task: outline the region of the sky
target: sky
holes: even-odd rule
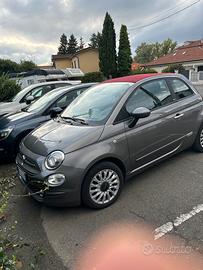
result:
[[[65,33],[68,37],[73,33],[78,39],[82,36],[87,45],[90,35],[95,32],[102,31],[102,27],[105,14],[108,10],[114,21],[118,41],[119,39],[119,32],[121,24],[127,25],[131,44],[132,54],[135,55],[135,50],[138,45],[143,42],[149,42],[163,41],[164,39],[171,38],[180,44],[188,40],[192,40],[203,39],[203,0],[175,15],[167,19],[144,28],[136,28],[164,18],[193,3],[199,0],[104,0],[100,1],[92,0],[0,0],[0,58],[7,58],[18,62],[21,60],[31,60],[38,64],[51,64],[51,54],[56,54],[61,34]]]

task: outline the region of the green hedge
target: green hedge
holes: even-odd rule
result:
[[[16,81],[12,80],[11,81],[7,75],[1,75],[0,78],[0,102],[3,102],[8,101],[18,93],[21,89],[22,88],[18,85],[17,85]]]
[[[104,73],[98,72],[89,72],[91,73],[86,73],[82,79],[83,84],[84,83],[95,82],[101,82],[105,80],[105,78],[103,74]]]
[[[131,72],[131,75],[144,74],[153,73],[157,73],[157,71],[151,68],[141,68],[143,69],[139,68],[138,69]]]
[[[162,73],[174,73],[177,69],[179,72],[185,70],[185,68],[180,64],[172,64],[170,65],[166,68],[162,70]]]

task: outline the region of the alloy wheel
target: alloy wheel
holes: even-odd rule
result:
[[[90,196],[93,202],[97,204],[102,205],[106,204],[113,200],[116,196],[119,190],[120,186],[120,180],[118,175],[114,170],[110,169],[104,169],[100,171],[92,178],[92,179],[90,183],[89,190]]]
[[[200,144],[203,149],[203,130],[202,128],[200,135]]]

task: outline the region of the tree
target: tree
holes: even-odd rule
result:
[[[162,56],[166,55],[173,52],[175,49],[177,45],[177,42],[173,42],[169,37],[168,39],[163,41],[161,44],[161,52]]]
[[[20,61],[20,64],[17,63],[8,59],[0,59],[0,75],[10,73],[26,72],[31,70],[38,67],[36,65],[33,61],[23,60]]]
[[[90,38],[90,43],[88,45],[92,48],[99,48],[99,44],[101,37],[101,33],[98,32],[97,34],[93,33]]]
[[[67,50],[68,54],[75,54],[78,50],[78,44],[77,40],[73,34],[71,34],[71,35],[68,42],[68,46]]]
[[[17,84],[15,80],[10,80],[10,79],[8,75],[0,75],[0,102],[3,102],[8,101],[20,91],[21,89],[20,85]]]
[[[136,62],[140,63],[144,63],[151,62],[153,59],[154,61],[153,48],[153,44],[148,44],[144,42],[145,43],[141,43],[141,45],[137,47],[136,52],[136,56],[135,58]]]
[[[79,49],[83,49],[85,45],[85,42],[84,42],[82,37],[80,37],[80,40]]]
[[[131,67],[132,61],[130,44],[128,35],[127,28],[125,25],[122,25],[120,31],[119,49],[118,56],[118,72],[120,76],[122,76],[129,75],[131,71]]]
[[[177,42],[175,42],[168,38],[169,39],[165,40],[161,43],[158,42],[149,44],[145,43],[145,42],[138,46],[136,50],[136,54],[135,61],[139,62],[140,63],[145,63],[150,62],[162,56],[164,56],[173,52],[175,49],[177,45]]]
[[[0,59],[0,75],[8,73],[15,73],[19,71],[19,65],[15,62],[8,59]]]
[[[21,60],[20,64],[19,65],[19,71],[22,72],[26,72],[34,69],[37,68],[36,64],[32,61]]]
[[[113,21],[111,17],[107,11],[105,18],[103,26],[102,34],[101,39],[99,43],[99,58],[100,64],[99,62],[101,72],[108,78],[115,77],[117,74],[117,65],[116,44],[116,37],[114,25]]]
[[[67,40],[67,36],[64,34],[62,34],[60,38],[60,46],[58,48],[58,54],[63,54],[61,55],[66,54],[67,54],[67,44],[68,44]]]

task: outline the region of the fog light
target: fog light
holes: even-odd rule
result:
[[[48,177],[48,181],[46,182],[48,182],[48,186],[54,187],[59,186],[63,184],[65,180],[65,176],[61,174],[54,174]]]

